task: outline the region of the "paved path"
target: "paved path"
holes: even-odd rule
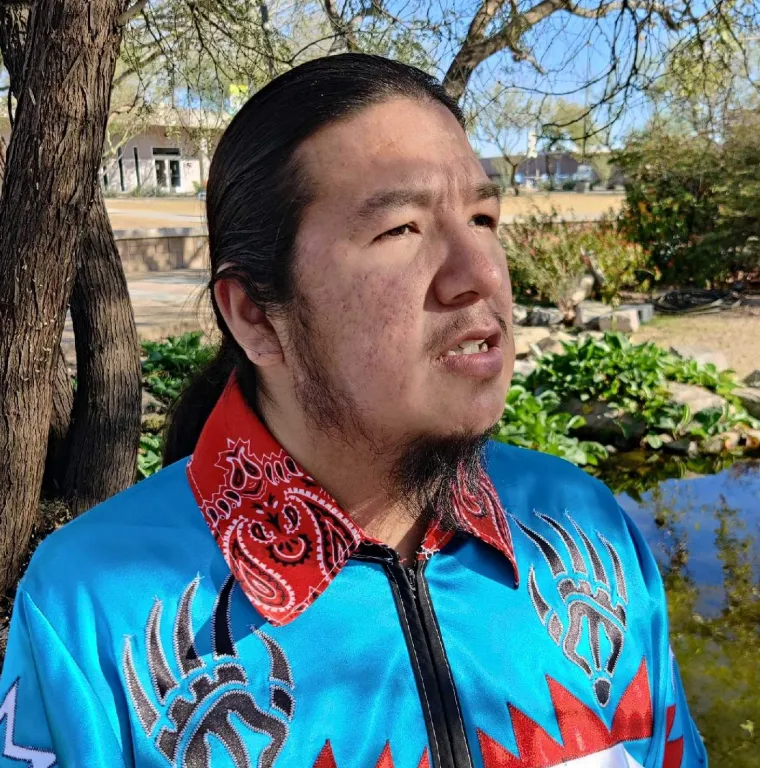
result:
[[[139,335],[143,339],[156,340],[188,331],[201,329],[212,336],[216,327],[206,290],[208,275],[205,270],[177,270],[167,273],[151,273],[129,276],[127,280]],[[74,336],[70,318],[67,319],[62,341],[67,360],[71,364],[75,361]]]

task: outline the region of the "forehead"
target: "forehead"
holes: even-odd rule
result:
[[[401,98],[368,107],[357,114],[326,126],[302,144],[297,154],[299,163],[307,175],[315,193],[315,202],[337,200],[358,204],[375,190],[407,184],[424,184],[440,189],[442,194],[467,190],[488,179],[456,118],[441,104]]]

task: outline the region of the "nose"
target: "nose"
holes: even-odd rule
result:
[[[479,301],[489,299],[500,290],[506,279],[506,259],[502,248],[495,236],[488,232],[466,225],[444,233],[445,258],[435,276],[433,288],[437,300],[441,305],[451,307],[466,307]]]

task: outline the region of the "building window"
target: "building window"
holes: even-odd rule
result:
[[[154,156],[160,155],[169,156],[180,156],[181,152],[179,148],[169,148],[155,147],[151,150]]]
[[[133,146],[133,151],[135,166],[136,180],[137,188],[140,189],[141,187],[140,164],[139,163],[139,154],[137,146]]]

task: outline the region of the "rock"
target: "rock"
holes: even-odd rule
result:
[[[723,353],[695,346],[685,345],[679,345],[670,346],[670,352],[678,357],[685,359],[692,359],[702,364],[713,364],[720,371],[728,369],[728,364],[727,359]]]
[[[514,325],[522,325],[526,322],[529,312],[529,308],[519,304],[513,304],[512,311],[512,320]]]
[[[617,309],[617,311],[626,310],[635,310],[638,315],[640,324],[645,324],[651,321],[654,317],[654,305],[647,303],[641,304],[632,304],[620,305]]]
[[[638,445],[646,431],[646,424],[634,415],[610,407],[608,403],[597,401],[588,401],[584,402],[576,398],[570,398],[559,408],[573,415],[581,415],[587,422],[584,426],[574,430],[574,434],[583,439],[588,439],[607,444],[611,444],[620,449],[626,449]]]
[[[664,445],[665,450],[674,453],[683,454],[692,457],[699,455],[699,448],[696,442],[687,437],[684,437],[673,441]]]
[[[752,429],[745,429],[744,434],[745,448],[750,451],[754,451],[760,449],[760,430]]]
[[[557,325],[561,324],[564,319],[564,315],[561,310],[555,307],[532,307],[529,313],[526,322],[527,326],[541,327]]]
[[[640,325],[639,316],[636,309],[618,309],[610,314],[599,317],[598,321],[600,330],[605,331],[620,331],[630,333],[636,332]]]
[[[580,279],[577,287],[570,295],[570,302],[572,306],[576,306],[591,296],[596,282],[595,277],[589,274],[585,274]]]
[[[537,362],[533,359],[517,359],[514,364],[514,374],[518,374],[527,377],[537,368]]]
[[[596,330],[584,330],[578,334],[575,338],[579,344],[583,342],[589,338],[596,340],[600,340],[604,338],[604,333],[600,331]]]
[[[544,339],[536,343],[542,354],[561,354],[565,352],[563,344],[576,342],[576,337],[570,334],[559,331]]]
[[[550,336],[550,330],[546,327],[533,327],[515,326],[513,330],[515,341],[515,353],[517,358],[527,357],[531,352],[531,346],[536,344]]]
[[[694,415],[702,411],[717,408],[722,408],[726,402],[723,398],[707,389],[697,386],[673,382],[669,382],[668,387],[672,400],[676,403],[683,405],[688,405],[691,411]]]
[[[734,389],[732,394],[740,399],[743,405],[751,416],[760,419],[760,388],[752,387],[747,387]]]
[[[736,450],[739,446],[742,436],[739,432],[733,431],[728,431],[718,435],[714,435],[706,440],[701,447],[702,452],[713,455],[718,455],[725,452]]]
[[[141,411],[143,414],[154,413],[165,409],[162,403],[147,390],[143,388],[142,393],[142,400]]]
[[[756,369],[745,377],[743,381],[748,387],[760,388],[760,369]]]
[[[598,321],[600,317],[610,314],[613,310],[612,306],[596,301],[587,300],[582,302],[576,307],[575,313],[574,325],[577,327],[598,328]]]

